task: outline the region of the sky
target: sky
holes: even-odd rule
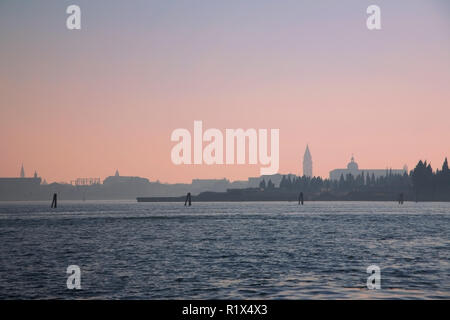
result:
[[[314,175],[327,177],[330,170],[346,167],[352,153],[361,168],[401,168],[406,164],[411,170],[420,159],[429,161],[434,168],[441,166],[445,157],[450,155],[450,3],[445,0],[416,0],[392,1],[378,0],[308,1],[292,0],[266,1],[206,0],[140,1],[32,1],[0,0],[0,177],[18,176],[22,162],[29,177],[35,171],[48,181],[69,181],[81,177],[108,177],[118,169],[121,175],[139,176],[164,182],[190,182],[193,178],[242,180],[259,175],[260,165],[173,165],[170,152],[176,143],[170,140],[172,130],[184,127],[193,133],[194,120],[202,120],[204,129],[280,129],[280,173],[301,174],[303,153],[308,143],[312,155]],[[380,5],[382,30],[369,31],[366,26],[366,8],[372,4]],[[71,3],[81,7],[81,30],[68,30],[66,9]]]

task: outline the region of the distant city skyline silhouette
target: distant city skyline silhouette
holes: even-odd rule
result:
[[[407,168],[401,169],[360,169],[353,156],[346,168],[331,170],[329,178],[313,177],[307,175],[283,174],[264,175],[257,177],[250,177],[244,181],[230,181],[226,179],[194,179],[189,183],[164,184],[150,181],[146,178],[135,176],[120,176],[118,169],[113,176],[109,176],[102,181],[98,178],[78,178],[70,183],[47,183],[35,172],[32,178],[25,176],[23,165],[20,171],[20,177],[0,177],[0,201],[22,201],[45,200],[53,193],[52,207],[56,207],[56,200],[59,194],[65,200],[123,200],[135,199],[139,202],[164,202],[181,201],[180,194],[188,194],[183,198],[185,203],[193,201],[289,201],[298,200],[300,205],[305,200],[336,201],[340,200],[373,201],[398,201],[399,205],[406,201],[450,201],[450,171],[446,157],[441,166],[434,168],[426,161],[420,160],[412,171],[407,172]],[[310,158],[309,147],[306,153]]]
[[[327,176],[313,175],[313,166],[312,155],[308,144],[307,143],[303,157],[303,161],[297,172],[277,172],[272,176],[293,175],[301,177],[318,177],[325,179],[338,180],[340,176],[350,174],[356,177],[358,175],[363,173],[372,174],[376,177],[384,176],[388,172],[401,175],[405,173],[409,174],[408,166],[405,163],[401,169],[386,166],[383,168],[371,169],[359,167],[355,160],[354,154],[352,153],[350,161],[345,168],[337,168],[330,170]],[[102,178],[100,177],[73,177],[67,181],[52,181],[50,182],[67,183],[77,185],[89,185],[102,183],[102,180],[109,177],[124,177],[119,174],[119,169],[115,168],[114,175],[108,175]],[[237,182],[245,180],[265,176],[256,174],[257,175],[244,177],[241,179],[231,179],[228,177],[217,177],[203,178],[195,177],[187,182],[183,181],[167,182],[159,178],[153,181],[160,183],[189,183],[196,180],[219,180],[224,179]],[[23,163],[22,163],[17,177],[22,178],[27,178]],[[147,177],[138,174],[136,175],[128,175],[128,177],[136,177],[148,179]],[[33,176],[35,178],[41,178],[35,169]],[[43,183],[48,184],[47,179],[42,179]],[[9,178],[6,176],[0,176],[0,178]],[[16,176],[9,176],[10,178],[14,178]]]

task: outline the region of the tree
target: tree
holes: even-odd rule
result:
[[[279,186],[280,189],[287,189],[289,187],[287,181],[285,174],[284,176],[283,174],[282,179]]]
[[[286,182],[287,185],[289,189],[292,189],[293,183],[291,179],[291,176],[288,176],[288,178]]]
[[[444,174],[448,174],[450,170],[449,169],[447,157],[446,157],[442,166],[442,171]]]
[[[266,190],[266,184],[264,179],[260,182],[259,187],[259,188],[264,190],[265,188]]]
[[[339,183],[338,188],[340,189],[344,189],[345,187],[345,182],[343,174],[341,174],[339,181]]]
[[[434,181],[432,168],[430,164],[427,164],[427,161],[423,162],[420,160],[417,165],[414,169],[412,173],[412,180],[414,189],[416,196],[416,201],[421,197],[427,197],[432,196],[434,190],[433,185],[433,181]]]
[[[450,171],[448,165],[448,161],[446,157],[445,159],[442,166],[442,170],[440,171],[437,170],[435,180],[437,197],[440,199],[445,200],[449,198],[450,198]]]

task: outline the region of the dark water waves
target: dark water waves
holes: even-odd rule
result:
[[[46,299],[50,298],[151,299],[183,298],[206,299],[244,298],[291,299],[318,298],[450,298],[450,203],[410,203],[400,206],[395,203],[355,202],[311,202],[302,207],[292,203],[196,203],[188,209],[179,204],[164,204],[113,202],[61,202],[58,209],[50,212],[49,203],[0,203],[0,298]],[[381,290],[368,290],[366,268],[373,263],[381,268]],[[81,290],[68,290],[66,268],[70,265],[78,265],[81,269]]]

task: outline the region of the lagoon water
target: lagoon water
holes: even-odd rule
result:
[[[293,202],[196,203],[191,207],[184,207],[182,203],[90,202],[61,202],[57,209],[50,209],[50,202],[0,202],[0,299],[291,299],[376,299],[380,298],[419,299],[450,298],[450,203],[406,203],[402,206],[392,202],[308,202],[302,207]],[[81,290],[69,290],[66,286],[68,265],[78,265],[81,269]],[[367,267],[376,264],[381,268],[381,290],[367,290]]]

